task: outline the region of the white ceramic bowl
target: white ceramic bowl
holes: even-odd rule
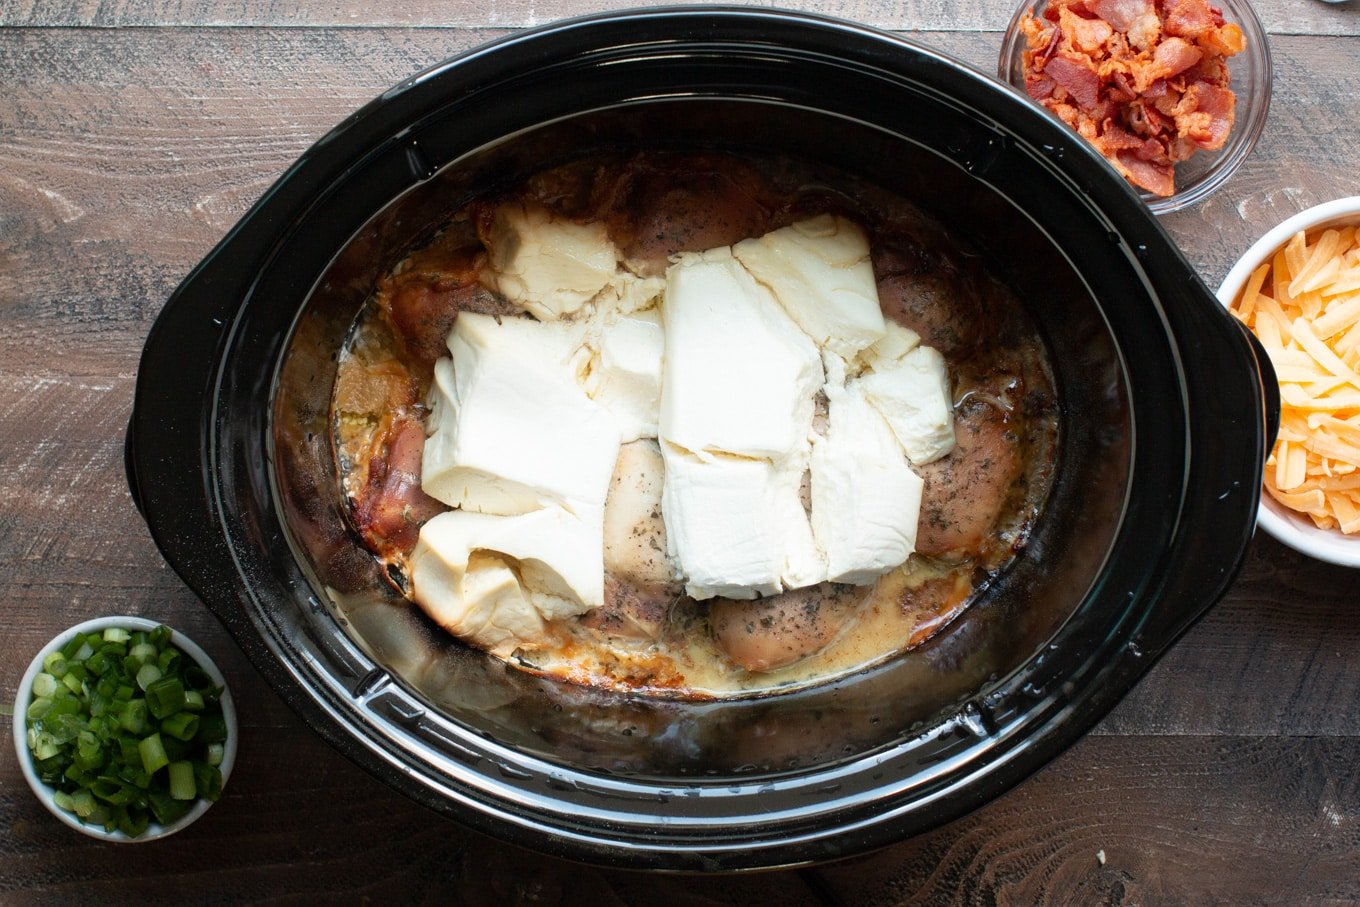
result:
[[[1324,227],[1360,224],[1360,195],[1328,202],[1306,210],[1286,220],[1262,236],[1234,265],[1217,291],[1217,297],[1224,306],[1231,306],[1254,270],[1266,261],[1298,231]],[[1360,567],[1360,536],[1345,536],[1339,531],[1318,529],[1308,517],[1285,508],[1263,491],[1259,513],[1259,525],[1278,540],[1303,553],[1323,561],[1351,567]]]
[[[19,763],[30,787],[49,812],[71,828],[97,839],[122,843],[140,843],[166,837],[186,827],[199,818],[213,803],[200,798],[188,813],[172,824],[164,826],[152,821],[143,835],[133,838],[118,830],[106,831],[101,827],[84,824],[72,813],[58,807],[54,801],[55,789],[39,780],[27,742],[27,711],[32,699],[32,685],[47,655],[57,650],[76,634],[90,633],[112,627],[149,631],[158,626],[157,622],[138,617],[112,616],[89,620],[60,633],[37,654],[20,681],[14,707],[13,737]],[[178,631],[172,631],[172,643],[198,665],[222,688],[221,707],[227,730],[223,759],[219,767],[225,787],[236,758],[239,730],[233,701],[220,670],[201,648]]]

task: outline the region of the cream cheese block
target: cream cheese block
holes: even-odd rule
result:
[[[579,516],[556,505],[529,513],[509,516],[453,511],[437,515],[424,525],[410,559],[412,596],[435,621],[453,633],[499,655],[542,644],[545,622],[576,616],[603,603],[603,565],[600,549],[602,509]]]
[[[464,312],[458,318],[448,340],[451,357],[436,362],[420,479],[424,492],[450,506],[480,513],[510,515],[558,504],[577,513],[602,507],[621,441],[615,418],[565,377],[556,357],[559,349],[550,333],[518,335],[492,317]]]
[[[814,439],[811,460],[811,526],[815,541],[826,557],[826,579],[863,586],[907,560],[914,550],[924,482],[910,467],[900,445],[880,413],[869,403],[857,381],[844,386],[844,369],[833,352],[827,354],[829,420],[827,435]]]
[[[884,335],[859,353],[859,359],[870,368],[890,368],[910,352],[920,345],[920,337],[916,332],[892,321],[886,321]]]
[[[881,414],[913,464],[924,465],[946,456],[956,446],[949,376],[943,356],[934,348],[918,345],[895,361],[881,361],[857,380],[866,398]]]
[[[668,552],[686,579],[686,593],[699,601],[717,596],[748,599],[819,582],[826,569],[798,495],[803,471],[800,467],[777,468],[770,461],[713,454],[704,459],[663,442],[662,452],[666,473],[662,502]]]
[[[657,436],[661,395],[664,336],[660,312],[654,309],[620,316],[595,328],[588,342],[590,346],[588,372],[581,378],[581,385],[590,398],[614,415],[624,443]]]
[[[618,253],[603,223],[577,223],[554,214],[541,204],[526,202],[500,204],[485,240],[489,254],[488,269],[483,280],[511,301],[543,320],[552,320],[578,311],[616,278]]]
[[[867,236],[861,227],[845,218],[824,214],[734,245],[733,254],[758,282],[768,288],[792,320],[817,344],[848,358],[884,336],[886,327],[879,303]]]
[[[655,306],[664,290],[664,280],[657,277],[643,278],[626,268],[603,223],[578,223],[553,213],[540,203],[510,202],[498,206],[485,240],[489,261],[481,276],[484,283],[542,321],[552,321],[577,315],[610,317],[641,311]]]
[[[774,460],[790,456],[805,448],[813,414],[813,397],[823,383],[822,369],[817,347],[785,314],[768,290],[755,281],[727,247],[699,253],[680,254],[667,272],[667,290],[663,310],[665,343],[659,431],[661,440],[703,459],[719,453]]]

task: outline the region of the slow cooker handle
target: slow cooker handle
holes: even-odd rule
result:
[[[151,328],[140,358],[133,406],[124,443],[124,463],[130,495],[167,563],[229,627],[235,597],[226,593],[237,579],[205,474],[209,467],[209,427],[216,384],[218,352],[231,332],[237,310],[251,286],[269,246],[252,241],[236,230],[220,243],[171,295]]]
[[[135,433],[135,423],[130,415],[125,435],[123,453],[126,480],[129,493],[133,503],[141,515],[145,518],[145,511],[140,484],[138,480],[134,452],[136,446]]]
[[[1241,332],[1226,330],[1215,335],[1227,343],[1218,351],[1230,358],[1244,337],[1251,362],[1235,364],[1254,368],[1260,394],[1230,395],[1217,401],[1238,411],[1219,414],[1220,421],[1191,419],[1191,443],[1209,448],[1217,446],[1221,455],[1236,456],[1238,461],[1212,475],[1191,474],[1188,478],[1189,493],[1171,549],[1173,558],[1162,575],[1168,578],[1160,590],[1147,590],[1157,602],[1129,646],[1155,658],[1167,649],[1225,594],[1240,570],[1255,529],[1255,520],[1262,489],[1259,477],[1279,431],[1281,402],[1277,377],[1266,350],[1248,328],[1216,306],[1219,312]],[[1205,369],[1189,381],[1203,393],[1216,393],[1213,370],[1227,363],[1207,348],[1191,368]],[[1256,482],[1224,481],[1224,476],[1258,475]],[[1250,437],[1232,437],[1243,425],[1252,427]],[[1202,340],[1212,348],[1213,344],[1207,331]],[[1259,398],[1259,416],[1250,410]],[[1226,510],[1233,518],[1222,518]]]
[[[1278,380],[1271,361],[1266,350],[1254,333],[1243,324],[1237,322],[1239,328],[1246,337],[1254,355],[1261,379],[1266,433],[1266,451],[1272,451],[1280,426],[1282,403]]]

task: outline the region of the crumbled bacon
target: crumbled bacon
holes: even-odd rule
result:
[[[1246,44],[1241,31],[1206,0],[1052,0],[1039,17],[1032,12],[1020,23],[1027,45],[1024,55],[1026,92],[1093,144],[1128,181],[1153,194],[1165,196],[1174,193],[1174,164],[1201,150],[1218,150],[1226,141],[1234,122],[1235,102],[1225,58],[1241,52]]]
[[[1043,72],[1069,94],[1080,108],[1094,108],[1100,101],[1100,82],[1095,70],[1086,59],[1060,55],[1050,59]]]
[[[1154,12],[1152,0],[1090,0],[1085,5],[1092,15],[1109,23],[1113,29],[1127,34],[1140,19]]]

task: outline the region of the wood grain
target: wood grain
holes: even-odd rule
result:
[[[156,846],[127,848],[77,838],[44,814],[21,789],[0,794],[0,826],[12,829],[0,845],[0,892],[21,890],[44,901],[174,903],[199,890],[207,901],[291,902],[295,899],[408,903],[447,900],[452,892],[466,905],[759,905],[1022,904],[1318,904],[1356,894],[1352,882],[1360,876],[1360,750],[1352,742],[1310,738],[1198,737],[1088,738],[1022,786],[966,819],[870,856],[811,870],[731,877],[681,878],[593,869],[538,856],[489,841],[405,801],[359,771],[303,730],[285,728],[244,734],[240,761],[226,796],[196,825]],[[5,753],[0,771],[12,771],[12,753]]]
[[[0,124],[0,285],[0,314],[11,327],[0,343],[18,348],[0,366],[98,376],[97,356],[111,355],[129,370],[146,327],[178,279],[214,244],[287,165],[334,124],[386,87],[441,58],[496,34],[477,30],[191,29],[88,31],[0,30]],[[1317,42],[1307,38],[1279,38],[1275,100],[1264,140],[1233,182],[1201,205],[1162,220],[1212,286],[1263,229],[1306,206],[1355,191],[1353,133],[1342,125],[1360,121],[1360,97],[1339,80],[1318,80],[1315,72],[1360,72],[1360,41]],[[915,36],[985,70],[991,64],[992,39],[974,35],[923,33]]]
[[[1093,737],[1082,742],[1025,785],[968,818],[865,859],[821,870],[840,904],[1095,904],[1319,904],[1355,896],[1354,880],[1360,877],[1360,798],[1354,772],[1360,751],[1352,741],[1235,737],[1142,737],[1135,741]]]
[[[577,15],[639,6],[666,7],[686,0],[668,0],[644,5],[633,0],[492,0],[484,4],[453,4],[427,0],[374,6],[354,0],[339,0],[335,3],[238,0],[112,0],[69,0],[60,3],[41,0],[6,0],[0,4],[0,25],[33,26],[117,27],[184,25],[208,27],[253,26],[307,27],[311,26],[466,27],[525,27]],[[993,31],[1004,29],[1019,4],[1014,0],[902,0],[890,3],[883,0],[784,0],[778,3],[738,1],[738,5],[778,6],[843,17],[894,30]],[[1263,0],[1253,5],[1270,34],[1354,35],[1360,32],[1360,16],[1344,6],[1327,6],[1312,0]]]

